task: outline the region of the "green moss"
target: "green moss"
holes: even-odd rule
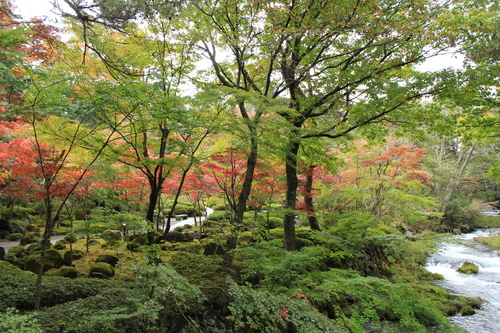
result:
[[[97,262],[104,262],[109,264],[114,267],[118,263],[119,259],[116,255],[110,254],[102,254],[100,255],[99,255],[96,261]]]
[[[466,274],[477,274],[479,270],[478,264],[477,266],[476,264],[469,262],[464,262],[457,270],[458,272]]]
[[[98,262],[91,266],[89,276],[92,276],[92,273],[100,273],[105,275],[108,277],[113,277],[115,273],[114,268],[109,264],[105,262]]]
[[[44,273],[44,275],[49,276],[59,276],[71,278],[75,278],[78,277],[79,273],[74,267],[64,267],[60,268],[54,268],[49,270]]]

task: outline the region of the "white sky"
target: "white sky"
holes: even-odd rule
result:
[[[33,17],[43,17],[47,16],[54,17],[54,15],[50,13],[53,7],[49,0],[12,0],[13,5],[17,8],[16,13],[20,14],[24,18],[29,19]]]

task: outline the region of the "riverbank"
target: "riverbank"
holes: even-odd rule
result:
[[[425,266],[427,270],[433,273],[442,275],[444,279],[439,281],[435,281],[434,284],[457,295],[472,297],[480,297],[484,302],[473,316],[463,316],[459,315],[451,317],[450,321],[464,328],[470,333],[495,333],[500,332],[500,323],[497,316],[500,311],[500,259],[498,255],[498,251],[486,245],[478,243],[477,239],[498,239],[500,231],[498,228],[478,229],[474,232],[455,236],[448,241],[442,243],[439,250],[429,257]],[[476,274],[462,274],[457,269],[465,262],[474,263],[479,269]]]

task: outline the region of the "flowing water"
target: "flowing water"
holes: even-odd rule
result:
[[[435,284],[454,294],[472,297],[480,297],[485,301],[475,315],[465,316],[458,315],[451,318],[452,322],[464,328],[471,333],[500,333],[500,258],[497,252],[484,245],[475,242],[474,238],[480,236],[492,236],[500,234],[500,229],[486,229],[454,237],[461,242],[442,243],[442,250],[429,257],[425,268],[431,272],[441,274],[444,278],[443,282],[438,280]],[[465,261],[473,262],[479,266],[479,274],[463,274],[455,271]]]

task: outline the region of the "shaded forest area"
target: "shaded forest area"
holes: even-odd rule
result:
[[[0,1],[0,238],[20,243],[0,253],[0,331],[10,332],[462,332],[446,318],[453,314],[473,315],[482,299],[455,296],[431,284],[442,277],[422,268],[427,256],[448,235],[500,225],[499,217],[480,214],[500,203],[498,149],[499,8],[497,1],[353,1],[117,0],[63,0],[53,8],[64,22],[56,27],[41,19],[25,20],[10,1]],[[463,58],[462,67],[426,70],[429,60]]]

